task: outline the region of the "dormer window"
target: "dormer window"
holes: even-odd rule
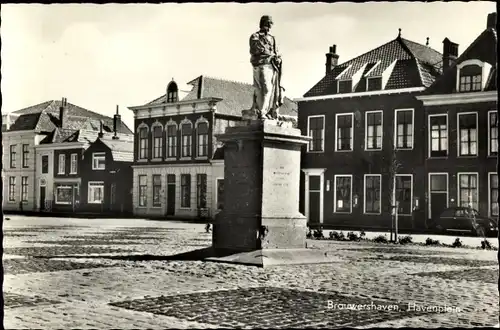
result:
[[[171,82],[168,87],[167,90],[167,103],[171,103],[179,101],[178,100],[178,88],[176,83],[175,82]]]
[[[370,77],[372,78],[367,78],[367,91],[372,91],[381,90],[382,88],[382,77]]]
[[[338,93],[351,93],[352,91],[352,80],[342,80],[338,81]]]
[[[468,65],[463,67],[460,71],[459,91],[464,92],[481,91],[482,81],[482,68],[477,65]]]

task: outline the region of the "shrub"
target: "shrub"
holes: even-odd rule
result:
[[[338,233],[335,231],[330,231],[329,233],[329,237],[330,239],[334,239],[336,234]]]
[[[321,228],[317,229],[316,229],[313,234],[314,238],[319,239],[324,238],[323,232]]]
[[[339,240],[344,240],[345,238],[344,234],[342,231],[336,235],[336,239]]]
[[[359,236],[353,232],[348,232],[347,234],[347,238],[351,241],[357,241],[359,240]]]
[[[383,235],[380,235],[376,237],[373,240],[373,242],[380,243],[388,243],[388,241],[387,237]]]
[[[492,247],[489,241],[488,240],[485,240],[481,241],[481,248],[484,249],[492,249]]]
[[[457,237],[453,243],[452,242],[452,247],[462,247],[463,245],[459,238]]]
[[[399,239],[399,243],[402,244],[407,244],[412,243],[412,237],[410,235],[406,235],[408,236],[405,236]]]
[[[440,244],[439,240],[434,240],[430,238],[427,238],[426,241],[426,245],[440,245]]]
[[[361,229],[359,237],[361,238],[359,239],[365,239],[366,235],[366,234],[363,229],[362,231]]]
[[[306,235],[306,238],[312,238],[312,232],[311,228],[308,228],[308,231]]]

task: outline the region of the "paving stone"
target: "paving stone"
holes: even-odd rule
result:
[[[473,269],[469,269],[453,271],[437,272],[425,272],[412,274],[416,276],[429,277],[437,277],[445,279],[468,282],[471,281],[484,282],[493,284],[497,284],[498,282],[499,273],[498,269],[486,269],[477,268]]]
[[[28,243],[42,244],[61,245],[70,245],[75,246],[84,245],[88,246],[95,245],[133,245],[144,244],[144,242],[138,241],[109,240],[80,239],[82,240],[43,240],[25,241]]]
[[[3,261],[4,270],[4,274],[8,275],[13,274],[22,274],[42,272],[46,272],[67,271],[79,269],[87,269],[108,267],[112,267],[115,265],[108,265],[96,263],[76,262],[61,260],[26,258],[20,259],[8,259]]]
[[[402,256],[382,256],[384,255],[373,258],[365,258],[369,260],[372,259],[384,259],[392,261],[421,263],[442,264],[461,266],[477,267],[486,266],[491,266],[498,265],[498,262],[493,261],[479,260],[468,259],[460,258],[453,258],[431,257]]]
[[[130,252],[130,250],[120,249],[103,248],[99,248],[83,246],[72,246],[68,247],[52,246],[48,246],[46,247],[26,247],[8,248],[4,248],[4,254],[16,255],[33,256],[40,256],[44,257],[51,256],[82,255],[97,254],[105,254],[123,252]]]
[[[7,308],[13,308],[31,306],[43,305],[52,304],[56,304],[60,303],[59,301],[51,300],[36,296],[32,297],[24,295],[16,294],[9,292],[3,292],[4,306]]]

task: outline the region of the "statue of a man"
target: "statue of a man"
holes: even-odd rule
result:
[[[280,85],[282,60],[277,50],[275,38],[269,32],[273,24],[272,18],[267,15],[261,17],[259,31],[251,35],[249,42],[250,44],[251,63],[253,67],[253,75],[254,95],[252,112],[260,118],[264,118],[277,119],[279,107],[283,104],[282,88]]]

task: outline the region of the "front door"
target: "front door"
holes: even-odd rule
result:
[[[170,216],[176,215],[175,214],[175,195],[176,191],[175,176],[174,174],[170,174],[168,175],[167,176],[167,207],[166,214]]]
[[[116,183],[112,183],[110,186],[110,209],[111,211],[115,211],[117,210],[116,205]]]
[[[320,201],[321,195],[320,197],[321,191],[320,192],[321,184],[321,177],[317,175],[309,175],[309,190],[308,194],[309,194],[308,222],[312,224],[320,224]]]
[[[44,211],[45,209],[45,204],[46,192],[46,188],[47,187],[43,186],[41,187],[40,188],[40,211]]]
[[[431,193],[431,197],[430,201],[431,205],[430,207],[431,211],[430,215],[432,220],[436,220],[446,208],[447,206],[447,194],[445,193]]]
[[[437,219],[441,214],[448,206],[448,175],[445,173],[430,173],[429,180],[429,204],[428,217],[432,223],[437,220]]]

